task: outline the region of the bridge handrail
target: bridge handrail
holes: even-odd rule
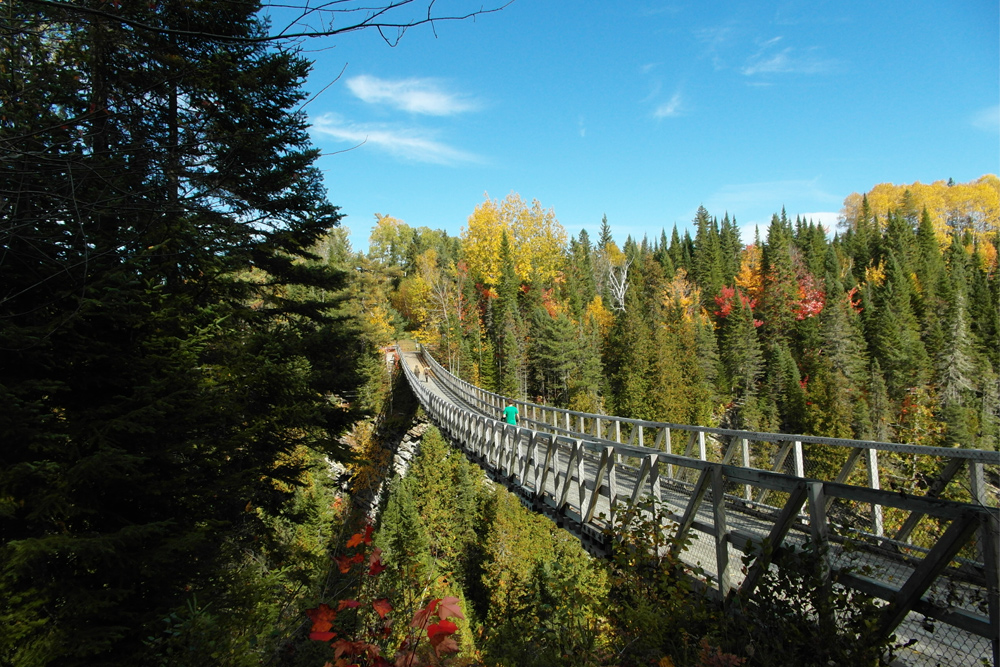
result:
[[[826,444],[841,447],[871,449],[891,452],[955,458],[984,463],[1000,463],[1000,452],[976,449],[954,448],[817,436],[741,430],[654,421],[577,411],[512,398],[480,388],[454,375],[442,366],[427,350],[422,349],[423,355],[445,383],[462,387],[467,398],[472,398],[499,411],[508,403],[528,408],[532,407],[550,412],[580,418],[613,421],[648,428],[666,428],[685,431],[745,438],[756,441],[781,442],[797,442],[813,444]],[[480,398],[476,394],[487,396],[497,400],[494,404]]]

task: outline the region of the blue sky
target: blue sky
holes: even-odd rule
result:
[[[392,49],[373,30],[306,44],[317,63],[306,88],[319,96],[307,106],[314,141],[325,154],[320,162],[331,201],[342,208],[355,250],[365,250],[375,212],[457,235],[485,194],[500,200],[512,191],[552,209],[571,236],[584,228],[594,236],[605,213],[617,241],[688,226],[700,204],[720,218],[727,212],[750,230],[782,209],[833,224],[846,196],[884,182],[968,181],[1000,170],[1000,14],[996,0],[881,2],[669,2],[518,0],[502,11],[475,20],[413,29]],[[438,0],[436,12],[465,11],[481,3]]]

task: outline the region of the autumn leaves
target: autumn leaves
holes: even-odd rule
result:
[[[384,644],[392,635],[394,620],[391,614],[394,610],[387,597],[372,597],[365,600],[341,599],[334,608],[325,602],[305,611],[312,623],[309,635],[310,640],[332,643],[335,663],[326,663],[330,667],[417,667],[430,664],[440,664],[444,656],[458,652],[459,648],[454,636],[459,627],[450,619],[464,619],[458,597],[432,598],[413,613],[408,631],[391,662],[382,655]],[[356,573],[362,578],[377,578],[386,568],[381,559],[382,550],[372,545],[372,526],[368,523],[363,531],[352,535],[346,544],[348,549],[357,549],[353,554],[335,557],[341,574],[351,574],[355,567],[367,562],[365,569]],[[349,618],[338,620],[338,615],[347,610],[354,610]],[[362,590],[372,590],[370,586],[358,586]]]

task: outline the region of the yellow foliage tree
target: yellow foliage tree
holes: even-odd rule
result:
[[[544,210],[536,199],[529,207],[517,193],[511,193],[501,202],[487,198],[485,202],[479,205],[468,219],[468,225],[462,229],[463,250],[470,273],[487,285],[497,285],[500,277],[500,246],[503,233],[507,233],[518,279],[524,283],[548,283],[556,277],[567,240],[566,233],[551,209]]]
[[[763,274],[762,253],[759,246],[752,244],[747,246],[741,254],[741,261],[740,268],[735,278],[735,284],[747,297],[758,302],[762,296],[764,284]]]
[[[602,296],[596,295],[590,303],[586,307],[584,316],[596,324],[602,340],[606,340],[614,321],[614,315],[604,306]]]
[[[662,303],[666,310],[668,318],[678,321],[691,322],[700,317],[706,319],[707,317],[700,305],[701,299],[700,288],[692,281],[687,278],[687,272],[682,268],[678,268],[674,277],[664,288],[661,298]]]
[[[927,185],[919,182],[898,185],[887,183],[877,184],[866,194],[870,211],[876,217],[879,224],[884,227],[887,215],[890,211],[917,216],[926,208],[931,217],[940,242],[945,245],[952,229],[969,229],[980,238],[992,236],[1000,231],[1000,179],[996,175],[988,174],[970,182],[949,184],[942,180]],[[841,213],[842,223],[849,227],[855,226],[861,214],[863,195],[852,192],[845,200]]]

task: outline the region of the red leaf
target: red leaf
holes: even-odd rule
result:
[[[357,533],[351,536],[346,544],[347,548],[353,548],[359,546],[362,542],[364,538],[361,533]]]
[[[411,627],[425,627],[430,616],[434,611],[441,599],[434,599],[424,608],[419,610],[415,613],[411,622]]]
[[[336,617],[336,612],[329,607],[326,603],[322,603],[317,608],[306,610],[306,613],[313,622],[311,632],[324,633],[330,630]]]
[[[458,652],[459,648],[453,637],[440,635],[441,638],[434,646],[435,651],[439,658],[444,653],[453,653]]]
[[[346,600],[340,600],[338,607],[338,611],[342,610],[346,608],[356,608],[360,606],[360,602],[353,600],[348,599]]]
[[[336,636],[336,632],[312,632],[308,635],[310,640],[322,641],[326,642],[332,640]]]
[[[459,605],[460,603],[459,599],[455,597],[445,597],[440,602],[437,609],[438,615],[440,619],[455,618],[464,619],[465,617]]]
[[[374,576],[379,574],[387,568],[382,562],[381,557],[382,552],[377,546],[369,557],[369,569],[368,574]]]
[[[431,641],[431,643],[435,645],[441,641],[441,639],[434,640],[440,636],[441,638],[454,633],[457,631],[457,627],[455,623],[447,620],[443,620],[438,623],[430,625],[427,630],[428,636]]]
[[[363,539],[364,544],[370,544],[372,540],[371,539],[372,534],[373,530],[373,526],[370,524],[366,525],[364,534]]]
[[[387,598],[381,598],[373,601],[372,606],[382,619],[393,609]]]
[[[349,572],[354,561],[352,557],[346,556],[339,556],[334,558],[338,564],[339,570],[340,572],[345,574]]]

